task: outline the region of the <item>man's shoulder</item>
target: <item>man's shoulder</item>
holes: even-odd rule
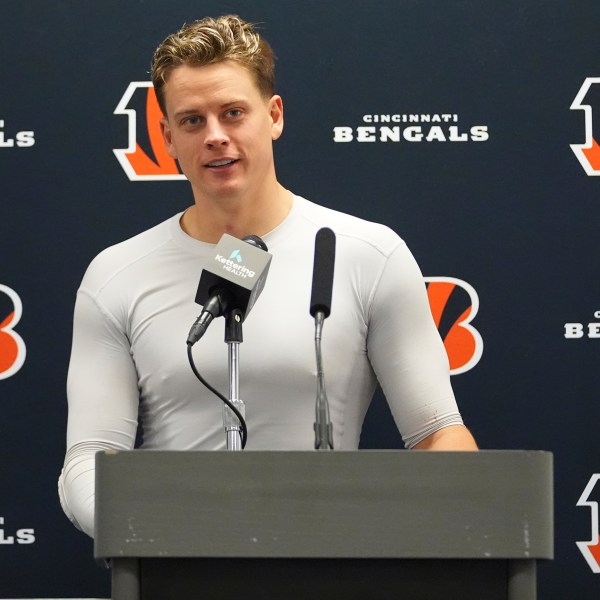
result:
[[[398,234],[387,225],[371,221],[334,209],[320,205],[297,196],[298,207],[303,217],[319,227],[328,227],[333,230],[337,237],[344,239],[349,243],[361,246],[367,245],[382,254],[388,255],[396,248],[404,243]]]
[[[110,246],[101,251],[90,263],[83,279],[82,286],[92,290],[99,290],[112,279],[126,273],[137,267],[140,267],[158,251],[171,241],[172,237],[171,230],[173,220],[177,220],[178,214],[164,221],[123,241]]]

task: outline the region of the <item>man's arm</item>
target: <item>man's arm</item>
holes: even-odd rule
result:
[[[59,494],[62,507],[69,519],[80,529],[92,537],[94,528],[95,452],[109,449],[128,450],[133,448],[137,429],[139,395],[136,370],[131,357],[129,344],[125,334],[100,309],[89,293],[79,290],[75,308],[73,342],[67,384],[68,405],[67,450],[65,461],[59,480]]]
[[[453,451],[473,451],[479,449],[470,431],[463,425],[451,425],[435,432],[414,446],[413,449],[420,450]]]
[[[421,272],[414,258],[405,245],[400,244],[388,258],[373,298],[368,337],[368,351],[370,360],[407,448],[450,450],[474,450],[478,447],[464,425],[451,387],[448,356],[433,318]]]

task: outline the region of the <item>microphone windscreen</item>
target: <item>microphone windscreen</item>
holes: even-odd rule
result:
[[[208,260],[202,271],[196,295],[196,302],[203,306],[215,295],[226,291],[229,296],[228,309],[238,309],[242,312],[244,317],[250,310],[263,289],[271,261],[272,255],[262,249],[256,241],[257,239],[265,246],[261,239],[256,236],[247,236],[253,238],[254,243],[236,238],[228,234],[223,234],[215,249],[214,259]]]
[[[331,311],[331,304],[334,270],[336,238],[334,232],[328,228],[322,228],[317,233],[315,239],[315,248],[313,274],[312,291],[310,309],[310,314],[314,317],[317,312],[323,312],[325,317],[328,317]]]
[[[261,249],[266,252],[269,250],[266,244],[259,236],[253,235],[246,235],[242,240],[256,247]]]

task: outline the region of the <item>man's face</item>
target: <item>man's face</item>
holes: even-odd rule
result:
[[[223,62],[199,67],[185,66],[176,67],[169,75],[165,88],[166,118],[160,121],[168,153],[178,160],[182,170],[191,183],[196,198],[219,200],[244,197],[249,194],[259,194],[266,181],[275,177],[272,142],[280,136],[283,128],[283,111],[281,99],[278,95],[266,100],[259,92],[252,75],[246,68],[232,61]]]

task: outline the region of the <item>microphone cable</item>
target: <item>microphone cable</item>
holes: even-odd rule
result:
[[[231,409],[240,423],[241,433],[241,445],[243,450],[245,448],[247,439],[247,428],[245,420],[239,411],[233,404],[233,403],[206,381],[199,372],[195,365],[192,353],[192,345],[189,341],[187,344],[187,352],[189,363],[194,374],[201,383]]]

